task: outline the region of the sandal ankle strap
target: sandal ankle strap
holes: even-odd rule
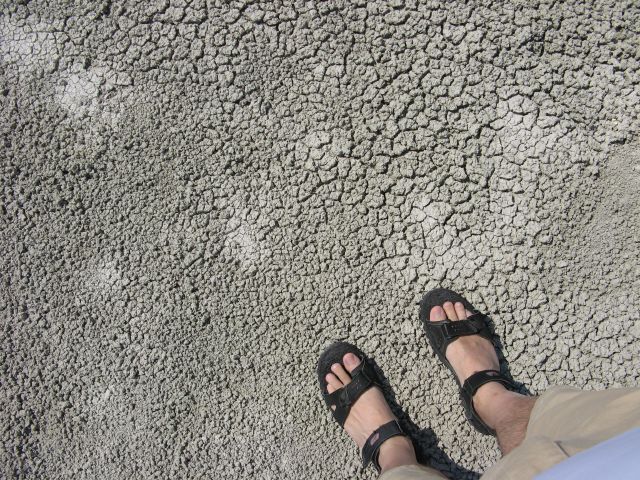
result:
[[[492,382],[496,382],[502,384],[509,390],[518,391],[518,386],[497,370],[484,370],[475,373],[466,379],[460,390],[460,394],[465,410],[465,415],[468,421],[479,431],[484,434],[496,436],[496,432],[485,423],[480,417],[473,405],[473,397],[479,388],[485,384]]]
[[[366,468],[371,462],[379,473],[382,471],[378,461],[380,447],[387,439],[397,436],[407,436],[397,421],[396,419],[381,426],[371,434],[365,443],[362,449],[363,468]]]
[[[503,384],[508,389],[513,390],[517,390],[517,386],[505,376],[496,370],[485,370],[479,371],[467,378],[461,388],[466,396],[471,399],[480,387],[487,383],[494,382]]]

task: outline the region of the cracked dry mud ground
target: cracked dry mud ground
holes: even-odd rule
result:
[[[535,393],[557,383],[593,389],[638,385],[640,375],[639,184],[640,2],[420,2],[399,0],[371,2],[231,2],[174,0],[161,2],[2,2],[0,21],[2,327],[0,368],[1,476],[5,478],[310,478],[365,478],[350,440],[333,424],[320,399],[313,369],[319,352],[333,338],[354,341],[378,361],[410,419],[419,451],[456,478],[474,478],[497,459],[496,441],[476,434],[464,419],[449,372],[434,360],[417,319],[417,302],[425,290],[442,284],[461,291],[492,316],[513,376]]]

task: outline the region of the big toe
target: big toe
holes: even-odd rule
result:
[[[350,373],[356,368],[360,365],[361,361],[355,354],[351,353],[348,353],[344,355],[343,359],[343,363],[348,372]]]
[[[444,309],[440,306],[435,306],[431,309],[430,316],[430,321],[442,321],[447,319],[446,313],[445,313]]]

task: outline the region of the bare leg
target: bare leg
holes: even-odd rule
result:
[[[498,442],[504,456],[521,443],[524,438],[530,415],[532,409],[537,397],[530,397],[509,391],[502,385],[494,382],[486,384],[479,388],[473,399],[474,406],[481,419],[497,432]],[[446,355],[461,382],[465,380],[473,374],[482,370],[492,369],[499,370],[499,362],[493,345],[486,339],[477,335],[459,337],[447,347]],[[455,303],[447,302],[441,306],[433,307],[430,313],[430,321],[439,321],[447,319],[452,321],[465,320],[471,313],[466,311],[462,303]]]
[[[523,441],[528,424],[530,415],[537,397],[524,396],[520,394],[506,390],[502,385],[494,383],[481,387],[474,398],[474,405],[481,418],[491,427],[496,430],[498,442],[502,453],[506,455]],[[499,387],[493,390],[480,392],[484,387]]]
[[[405,465],[415,465],[418,463],[416,459],[414,448],[410,440],[405,437],[393,437],[382,444],[380,448],[379,457],[379,462],[382,473],[393,468]]]

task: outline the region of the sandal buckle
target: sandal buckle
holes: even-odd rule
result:
[[[461,336],[477,334],[481,331],[481,327],[476,324],[475,322],[467,320],[459,321],[445,323],[443,326],[443,330],[445,335],[449,340],[454,339]]]

